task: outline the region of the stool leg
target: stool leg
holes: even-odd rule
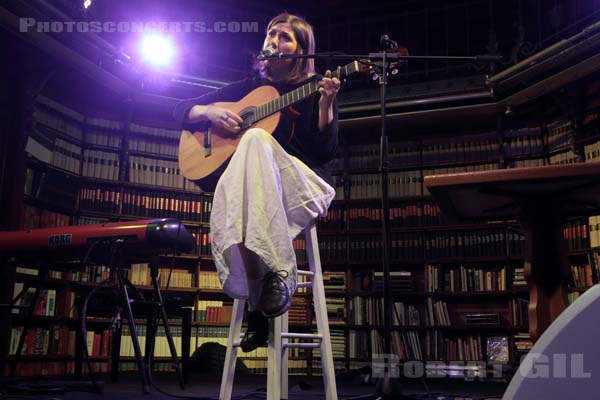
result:
[[[288,342],[288,338],[282,338],[282,351],[281,374],[281,399],[288,399],[288,367],[289,349],[285,346]],[[288,311],[281,316],[282,322],[282,332],[289,332],[288,315]]]
[[[281,330],[282,328],[282,316],[269,319],[269,339],[267,352],[268,352],[267,385],[267,400],[281,400],[281,384],[282,350]]]
[[[326,308],[326,302],[320,258],[316,230],[314,223],[305,229],[307,253],[310,269],[314,273],[312,289],[313,291],[313,301],[315,309],[315,316],[317,324],[318,333],[322,336],[320,352],[324,384],[327,400],[337,400],[337,395],[336,382],[329,327]]]
[[[219,399],[222,400],[230,400],[232,395],[232,390],[237,357],[237,353],[240,341],[240,335],[245,303],[245,300],[235,299],[233,304],[232,315],[228,338],[226,355],[221,384]]]

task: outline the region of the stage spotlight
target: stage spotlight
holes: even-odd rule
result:
[[[151,35],[144,37],[141,47],[141,53],[144,60],[156,67],[163,68],[169,66],[173,60],[175,53],[175,47],[172,41],[166,37],[157,35]]]
[[[83,5],[85,9],[87,9],[91,6],[92,2],[92,0],[84,0]]]

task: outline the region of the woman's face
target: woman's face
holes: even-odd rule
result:
[[[290,23],[279,23],[271,27],[266,36],[263,47],[264,48],[270,47],[274,49],[275,53],[294,54],[298,51],[298,43]],[[265,65],[270,76],[274,78],[284,78],[287,73],[289,73],[295,60],[289,59],[283,59],[281,60],[269,60],[265,61]]]

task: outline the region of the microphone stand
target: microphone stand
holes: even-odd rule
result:
[[[308,55],[285,54],[261,55],[256,59],[263,60],[294,59],[299,58],[322,58],[346,60],[358,60],[363,59],[378,60],[375,64],[379,70],[381,118],[380,155],[380,172],[382,191],[381,205],[382,217],[382,240],[383,246],[382,250],[383,294],[383,312],[384,318],[383,333],[384,355],[383,377],[379,377],[375,393],[364,396],[355,397],[348,400],[386,399],[393,400],[411,399],[402,395],[397,377],[392,376],[392,369],[400,367],[391,365],[392,354],[391,337],[392,315],[393,303],[390,284],[389,229],[389,207],[388,176],[389,172],[386,106],[386,91],[389,60],[427,59],[432,60],[463,60],[492,62],[501,60],[501,56],[487,55],[465,56],[414,56],[389,53],[385,50],[378,53],[371,53],[367,55],[348,55],[337,53],[320,53]],[[396,42],[390,41],[392,43],[397,46]]]

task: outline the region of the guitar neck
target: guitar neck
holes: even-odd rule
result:
[[[293,90],[269,102],[257,107],[254,114],[254,122],[258,121],[284,109],[309,97],[319,92],[318,89],[317,81],[314,80]],[[359,71],[358,61],[354,61],[342,67],[338,67],[331,75],[332,78],[342,79],[354,73]]]

